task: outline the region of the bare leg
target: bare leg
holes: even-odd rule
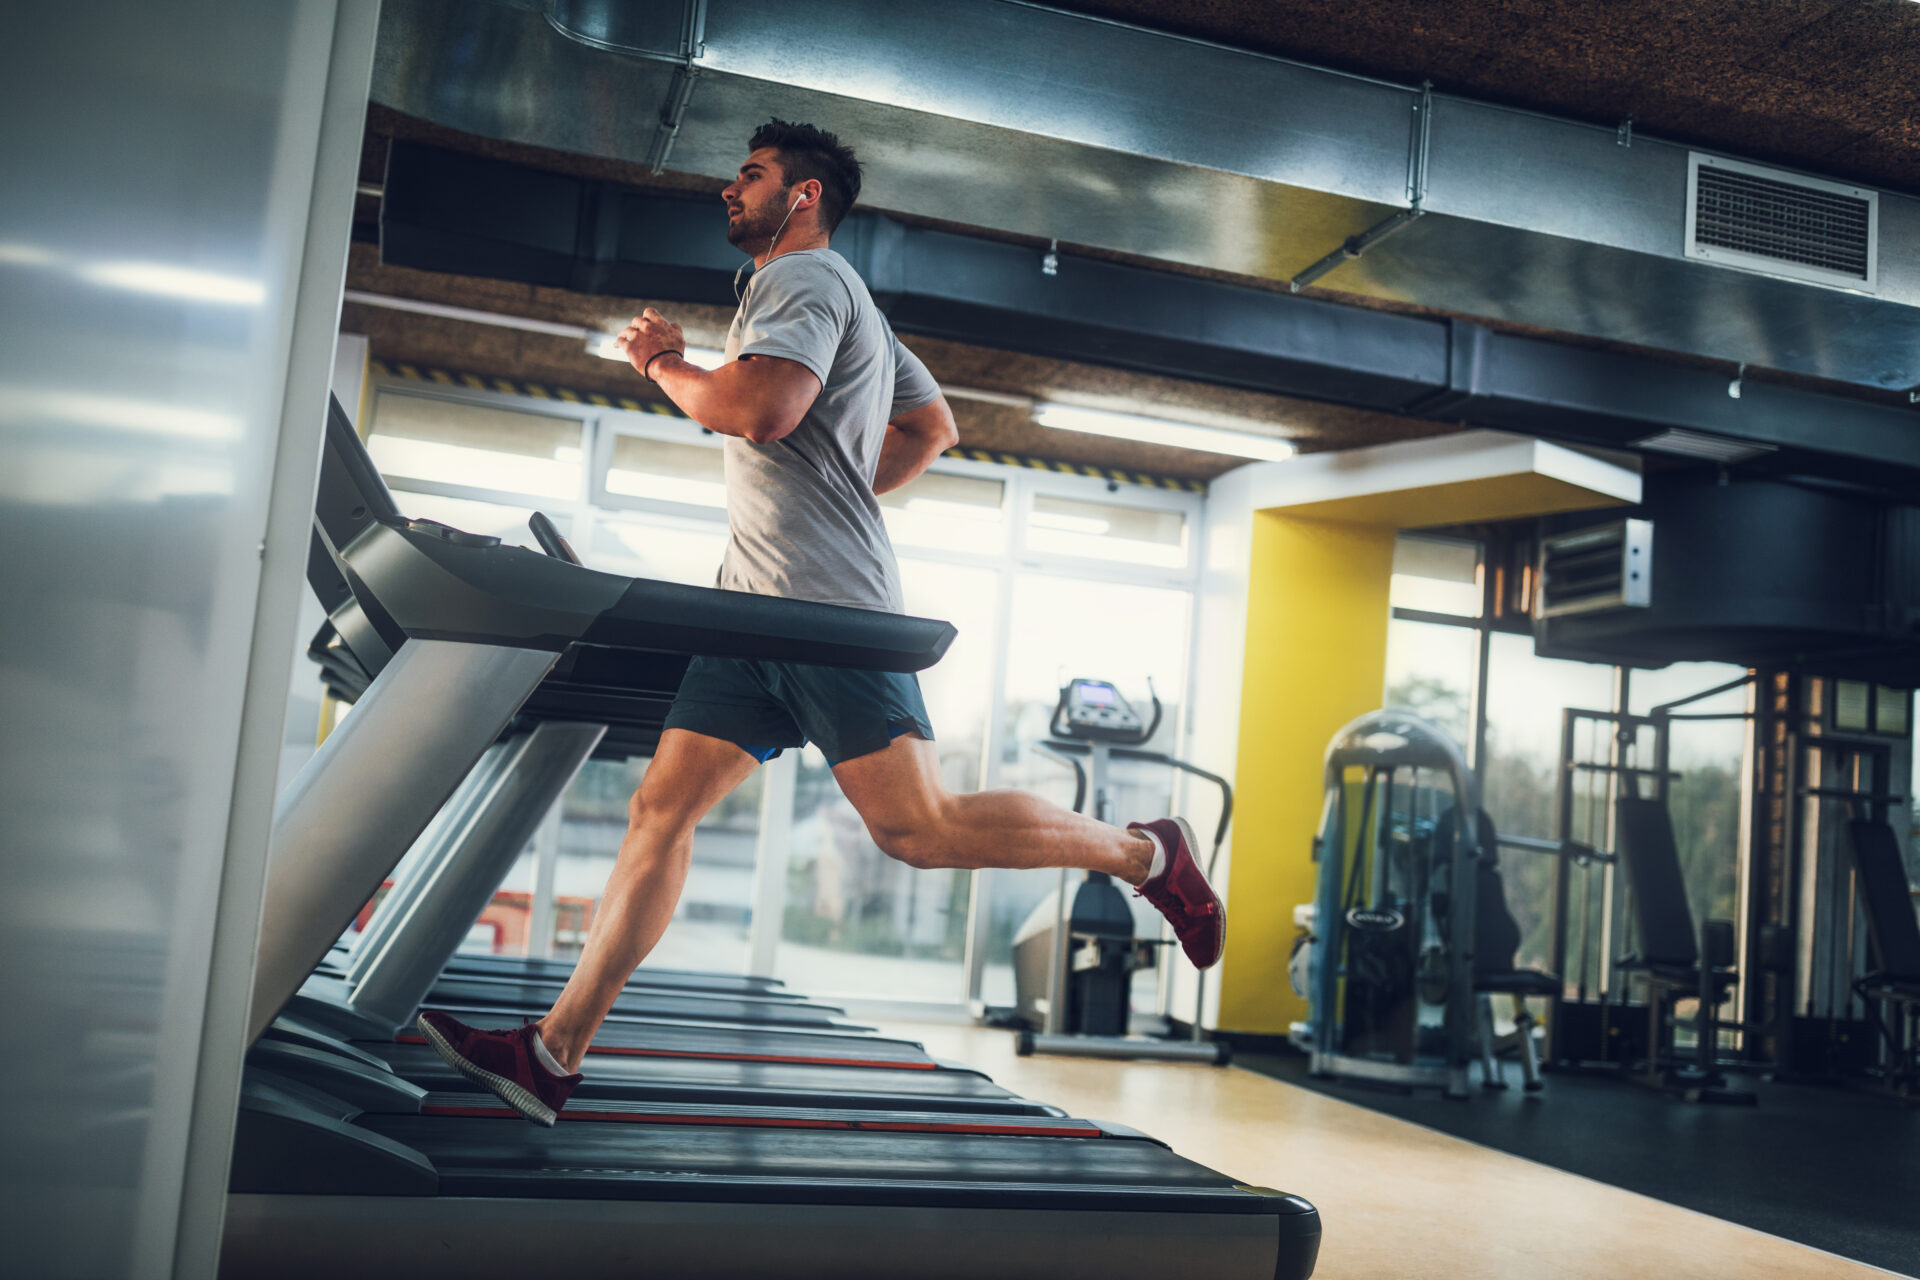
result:
[[[535,1027],[549,1051],[569,1072],[577,1069],[593,1036],[632,973],[660,939],[670,921],[688,873],[694,827],[709,810],[752,772],[759,762],[735,744],[682,730],[667,730],[630,805],[628,827],[578,965],[551,1011]]]
[[[1136,886],[1147,878],[1154,847],[1146,837],[1079,815],[1025,792],[1006,790],[957,795],[948,792],[939,773],[937,751],[931,742],[903,735],[881,751],[840,763],[832,772],[882,850],[911,866],[926,868],[1069,867],[1101,871]]]

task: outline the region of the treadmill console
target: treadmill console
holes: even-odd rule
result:
[[[1064,735],[1071,738],[1136,741],[1144,739],[1145,723],[1139,714],[1113,684],[1105,681],[1075,677],[1063,690],[1056,726],[1064,731]]]

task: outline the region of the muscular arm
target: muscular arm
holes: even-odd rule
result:
[[[921,474],[934,459],[957,442],[958,435],[950,407],[943,396],[929,404],[902,414],[889,423],[887,435],[883,443],[873,483],[874,493],[884,493],[899,487]]]
[[[677,353],[669,352],[652,359],[650,376],[679,408],[699,424],[715,432],[764,444],[780,440],[797,426],[822,389],[819,379],[799,362],[768,356],[748,356],[709,372],[689,362]]]

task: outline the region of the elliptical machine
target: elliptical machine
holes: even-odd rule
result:
[[[1226,1064],[1231,1047],[1200,1038],[1205,975],[1201,973],[1190,1040],[1167,1040],[1128,1035],[1132,974],[1159,963],[1159,950],[1171,940],[1137,938],[1126,894],[1105,874],[1089,871],[1070,896],[1067,869],[1061,868],[1058,888],[1034,908],[1013,937],[1014,967],[1019,1054],[1046,1053],[1117,1058],[1153,1058]],[[1223,806],[1207,871],[1210,876],[1231,817],[1232,791],[1225,779],[1167,754],[1143,749],[1161,723],[1163,709],[1149,679],[1151,718],[1144,720],[1111,682],[1076,677],[1063,686],[1050,725],[1052,737],[1036,748],[1073,768],[1076,778],[1075,810],[1105,822],[1114,821],[1108,775],[1112,759],[1165,764],[1220,787]]]

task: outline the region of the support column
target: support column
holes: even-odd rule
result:
[[[783,922],[799,752],[788,750],[765,765],[762,771],[763,793],[755,861],[748,974],[761,977],[773,977]]]
[[[1394,527],[1307,519],[1276,511],[1257,511],[1253,519],[1236,782],[1234,853],[1228,880],[1230,960],[1221,973],[1218,1025],[1255,1034],[1285,1035],[1290,1023],[1305,1016],[1306,1002],[1293,994],[1286,973],[1294,906],[1314,901],[1315,879],[1312,846],[1322,809],[1323,758],[1328,742],[1349,720],[1379,707],[1383,695]]]
[[[550,807],[535,836],[535,866],[528,945],[528,956],[533,959],[551,959],[554,932],[555,884],[562,820],[564,792]]]

